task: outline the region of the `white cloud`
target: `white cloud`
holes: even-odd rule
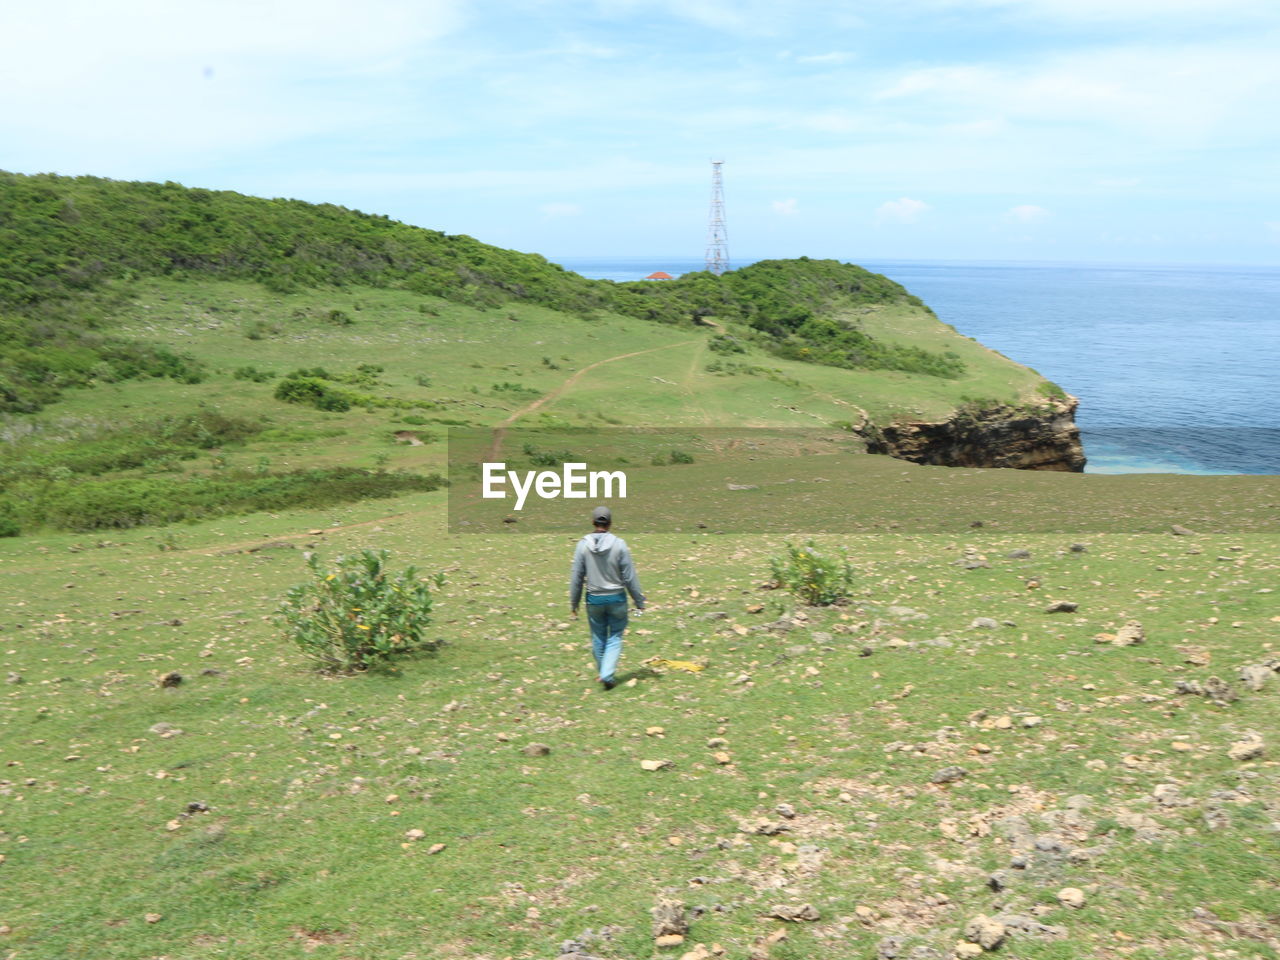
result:
[[[394,117],[395,106],[377,95],[381,84],[393,81],[408,57],[431,49],[433,43],[462,25],[461,0],[428,0],[410,5],[396,0],[367,0],[357,9],[339,0],[193,0],[175,5],[167,0],[68,0],[52,4],[6,4],[0,17],[0,88],[6,91],[0,136],[10,141],[7,166],[107,174],[114,168],[164,170],[179,161],[213,162],[244,149],[265,148],[299,138],[352,130]],[[93,171],[65,157],[92,157]]]
[[[554,218],[579,216],[583,211],[582,207],[578,204],[565,202],[551,202],[540,205],[538,209],[546,217]]]
[[[1068,126],[1115,131],[1121,138],[1160,137],[1196,145],[1211,142],[1218,148],[1222,131],[1260,137],[1268,131],[1259,119],[1269,116],[1280,93],[1280,58],[1275,56],[1275,39],[1264,35],[1255,39],[1159,46],[1138,45],[1076,50],[1027,62],[930,66],[889,77],[872,96],[872,102],[891,103],[906,116],[945,125],[965,116],[1002,117],[1026,130]]]
[[[888,201],[879,206],[875,212],[875,223],[914,223],[925,213],[931,209],[930,205],[919,200],[904,197],[894,201]]]
[[[1028,224],[1042,221],[1050,215],[1050,211],[1043,207],[1035,205],[1025,204],[1012,207],[1006,214],[1009,218],[1020,223]]]
[[[798,212],[797,207],[797,200],[793,197],[788,199],[772,201],[771,207],[774,212],[782,216],[793,216]]]

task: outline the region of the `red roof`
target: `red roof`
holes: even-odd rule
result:
[[[673,279],[673,276],[663,271],[656,271],[645,277],[646,280],[669,280]]]

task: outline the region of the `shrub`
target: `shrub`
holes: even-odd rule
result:
[[[21,529],[11,510],[6,504],[0,503],[0,538],[15,537],[20,535]]]
[[[292,375],[279,383],[274,393],[275,398],[287,402],[312,406],[323,411],[344,412],[351,408],[351,397],[343,391],[330,386],[322,380],[314,377]]]
[[[709,339],[708,347],[714,352],[724,354],[741,353],[745,353],[745,349],[737,338],[729,335],[718,334]]]
[[[274,372],[257,370],[254,366],[243,366],[235,369],[233,374],[234,378],[240,380],[247,380],[260,383],[266,382],[272,379],[277,375]]]
[[[811,540],[801,547],[789,544],[785,555],[770,559],[774,582],[788,590],[799,599],[810,605],[831,605],[847,599],[851,595],[854,573],[843,548],[834,556],[821,554]]]
[[[685,451],[677,449],[673,449],[670,454],[669,462],[672,464],[691,464],[695,462],[692,455]]]
[[[320,670],[332,673],[362,671],[400,655],[433,648],[435,644],[423,635],[429,622],[433,601],[430,584],[438,588],[444,584],[443,573],[422,580],[412,565],[395,577],[386,571],[387,552],[366,550],[355,556],[339,556],[330,570],[323,570],[315,553],[306,559],[313,578],[288,590],[279,617],[287,635]]]

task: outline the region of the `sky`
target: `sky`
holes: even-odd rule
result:
[[[333,203],[550,257],[702,257],[706,241],[711,159],[723,161],[730,256],[736,260],[804,255],[852,260],[1027,260],[1273,264],[1280,260],[1280,4],[1273,0],[711,0],[182,0],[50,0],[0,7],[0,169],[160,181]]]

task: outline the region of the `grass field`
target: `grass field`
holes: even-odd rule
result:
[[[844,453],[747,461],[698,449],[691,464],[640,467],[663,499],[693,488],[728,521],[768,515],[770,533],[739,525],[653,534],[618,511],[652,607],[627,634],[621,686],[605,694],[593,680],[585,624],[568,619],[564,592],[576,528],[564,515],[472,536],[448,533],[450,490],[166,526],[77,533],[43,529],[0,541],[0,643],[9,683],[0,689],[0,956],[14,960],[180,958],[553,958],[566,951],[606,958],[703,955],[786,959],[965,956],[969,921],[984,915],[1005,927],[998,954],[1022,958],[1280,958],[1280,791],[1277,780],[1280,615],[1275,478],[1098,477],[931,468]],[[84,389],[39,416],[50,432],[25,443],[56,445],[56,427],[208,408],[264,422],[266,432],[179,464],[177,475],[258,463],[445,471],[447,428],[604,425],[811,427],[902,408],[902,374],[838,371],[748,354],[734,358],[776,373],[708,374],[707,332],[612,319],[571,321],[535,307],[477,312],[389,291],[271,295],[250,284],[144,284],[123,326],[199,355],[213,372],[201,385],[133,382]],[[430,631],[442,646],[389,670],[336,679],[314,674],[272,618],[287,588],[305,579],[304,550],[328,559],[367,548],[389,549],[393,564],[446,574]],[[424,406],[327,413],[273,400],[274,383],[233,379],[233,369],[353,368],[381,364],[376,392]],[[770,558],[811,535],[820,549],[848,548],[857,578],[847,605],[808,609],[769,585]],[[914,415],[939,415],[966,395],[1032,397],[1042,380],[957,335],[975,379],[910,386]],[[664,899],[681,903],[688,926],[679,945],[657,947],[651,909]],[[723,485],[726,468],[758,485],[741,516]],[[1235,700],[1177,692],[1214,676],[1230,684]],[[1136,619],[1146,641],[1130,647],[1104,642]],[[703,665],[698,673],[645,665],[653,656]],[[830,481],[806,497],[791,492],[818,470]],[[416,431],[423,446],[395,444],[397,430]],[[831,533],[852,512],[867,528]]]

